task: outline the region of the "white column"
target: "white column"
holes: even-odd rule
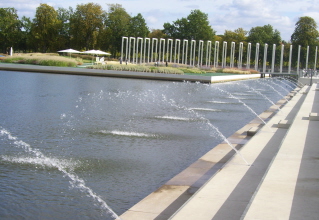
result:
[[[267,57],[267,53],[268,45],[266,42],[264,46],[264,50],[263,65],[263,73],[266,73],[266,69]]]
[[[235,42],[231,42],[231,47],[230,62],[230,68],[233,68],[234,66],[234,62],[235,48]]]
[[[307,46],[307,50],[306,59],[306,70],[308,70],[308,65],[309,51],[309,46]]]
[[[159,63],[161,60],[161,53],[163,53],[162,57],[163,56],[162,62],[163,61],[164,62],[165,48],[165,39],[164,38],[160,38],[159,47],[159,58],[158,56],[159,60],[158,58]],[[161,51],[161,47],[163,41],[163,51]]]
[[[131,62],[130,59],[131,47],[131,43],[133,39],[133,48],[132,46],[133,50],[133,54],[132,52],[133,58],[132,59],[132,63],[134,63],[135,55],[135,48],[136,38],[134,37],[130,37],[129,40],[129,50],[128,57],[128,61]]]
[[[315,53],[315,58],[314,67],[314,71],[316,71],[317,61],[317,54],[318,46],[316,46]]]
[[[275,59],[276,48],[276,44],[273,44],[272,57],[272,62],[271,73],[274,73]]]
[[[225,40],[223,43],[222,59],[222,68],[225,68],[226,66],[227,51],[227,43]]]
[[[144,38],[144,56],[143,63],[145,63],[145,56],[147,44],[148,41],[148,45],[147,52],[148,50],[147,59],[147,63],[149,63],[150,53],[150,38]]]
[[[243,50],[243,42],[240,42],[239,47],[239,55],[237,67],[240,69],[242,69],[242,64]]]
[[[280,65],[280,73],[282,73],[283,64],[283,60],[284,48],[284,44],[282,44],[281,47],[281,52]]]
[[[206,54],[206,67],[209,67],[210,65],[211,55],[211,51],[212,45],[211,41],[207,41]]]
[[[298,52],[297,65],[297,73],[299,77],[299,71],[300,65],[299,67],[300,63],[300,57],[301,45],[298,45]]]
[[[201,68],[202,64],[203,53],[203,49],[204,41],[203,40],[199,40],[199,44],[198,55],[198,66],[200,66]]]
[[[217,68],[218,66],[219,52],[219,41],[215,41],[214,57],[214,67]]]
[[[246,68],[249,69],[250,69],[250,65],[251,53],[251,43],[248,43],[247,48],[247,63]]]
[[[196,40],[191,40],[190,56],[190,65],[193,66],[194,66],[195,60],[196,43]],[[193,65],[192,62],[192,58],[193,60]]]
[[[170,50],[170,57],[169,55],[170,61],[169,61],[171,64],[172,60],[172,52],[173,40],[172,39],[168,39],[167,42],[167,46],[166,57],[166,61],[168,61],[169,46],[170,45],[171,45]]]
[[[156,38],[152,38],[152,49],[151,58],[151,62],[154,62],[152,61],[156,62],[158,61],[158,53],[157,49],[158,45],[158,39]],[[154,47],[154,43],[155,45],[155,61],[153,59]]]
[[[187,66],[187,61],[188,47],[188,40],[184,39],[183,42],[183,49],[182,60],[182,64],[186,64]],[[184,61],[184,57],[185,55],[185,59]]]
[[[137,37],[136,52],[136,65],[138,62],[139,48],[139,41],[141,42],[140,55],[140,63],[142,62],[142,58],[143,46],[143,38],[139,37]]]
[[[260,47],[259,43],[256,43],[255,59],[255,70],[258,71],[258,67],[259,55],[259,45]]]
[[[289,75],[291,71],[291,67],[292,53],[292,45],[290,45],[289,59],[288,71]]]
[[[125,57],[127,60],[128,50],[128,37],[124,37],[123,35],[122,39],[121,52],[121,59],[123,62],[123,48],[124,42],[126,39],[126,50]]]
[[[175,48],[174,59],[174,63],[176,63],[176,57],[177,55],[177,63],[179,63],[180,55],[180,39],[175,39]],[[178,53],[176,54],[176,50],[178,50]]]

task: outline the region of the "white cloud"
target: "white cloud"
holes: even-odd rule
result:
[[[187,17],[190,14],[191,10],[198,9],[208,14],[209,20],[213,28],[219,34],[223,34],[225,30],[234,30],[241,27],[248,31],[253,27],[262,26],[269,24],[280,31],[281,35],[284,40],[289,40],[299,16],[309,16],[314,18],[319,26],[319,4],[318,0],[308,0],[304,1],[296,0],[222,0],[218,1],[204,0],[163,0],[159,1],[139,0],[119,0],[111,2],[105,2],[105,0],[95,0],[94,3],[100,4],[104,10],[108,9],[107,3],[114,3],[121,4],[131,16],[135,16],[137,13],[141,13],[145,19],[149,28],[158,29],[162,29],[165,22],[171,23],[183,17]],[[33,18],[37,7],[42,3],[48,4],[56,8],[60,7],[67,8],[71,7],[75,9],[77,4],[85,4],[91,2],[90,0],[50,0],[46,2],[43,0],[12,0],[4,2],[1,0],[0,7],[13,7],[17,9],[20,17],[25,16]]]

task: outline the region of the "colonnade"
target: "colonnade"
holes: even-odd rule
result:
[[[235,57],[236,46],[235,42],[231,42],[230,46],[229,65],[227,65],[227,43],[225,40],[222,44],[221,64],[219,65],[219,50],[220,42],[215,40],[215,44],[213,58],[213,62],[211,63],[212,41],[195,40],[179,39],[152,38],[130,37],[122,37],[121,54],[121,60],[137,64],[155,62],[167,62],[186,65],[204,67],[202,66],[210,67],[220,67],[224,68],[227,66],[234,69],[235,62],[239,69],[243,68],[243,58],[244,46],[242,42],[239,43],[237,62],[236,63]],[[256,42],[254,69],[266,73],[267,69],[267,62],[268,44],[264,44],[263,62],[262,70],[259,70],[259,64],[260,44]],[[247,43],[246,69],[250,69],[252,47],[252,43]],[[271,67],[270,72],[274,74],[275,66],[276,44],[273,44],[272,51]],[[282,73],[284,61],[283,62],[284,50],[284,44],[281,45],[280,64],[280,73]],[[291,70],[292,50],[292,45],[290,45],[288,67],[288,74]],[[299,44],[298,49],[297,72],[299,72],[300,55],[301,47]],[[306,69],[308,69],[309,46],[307,46]],[[316,70],[317,60],[317,46],[316,48],[314,68]],[[204,66],[203,61],[204,51],[206,56],[206,61]],[[206,49],[204,46],[206,43]]]

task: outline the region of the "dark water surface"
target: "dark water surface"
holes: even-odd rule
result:
[[[255,115],[234,98],[230,98],[226,91],[239,98],[258,114],[269,108],[272,104],[254,90],[261,92],[275,103],[292,89],[290,82],[270,79],[261,79],[210,85],[205,84],[95,77],[0,71],[0,199],[0,219],[113,219],[110,209],[119,215],[184,169],[216,145],[223,141],[211,125],[219,129],[226,138],[257,116]],[[266,85],[272,85],[277,91]]]

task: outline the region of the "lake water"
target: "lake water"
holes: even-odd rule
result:
[[[223,141],[209,124],[210,123],[219,129],[224,136],[228,137],[257,116],[235,99],[230,97],[226,91],[239,98],[258,114],[269,108],[272,104],[254,90],[261,92],[275,103],[292,89],[292,84],[288,81],[269,79],[259,79],[208,85],[206,84],[112,78],[0,71],[0,197],[0,219],[115,219],[110,210],[120,215],[136,203],[165,183],[219,143]],[[271,85],[275,90],[265,84]]]

